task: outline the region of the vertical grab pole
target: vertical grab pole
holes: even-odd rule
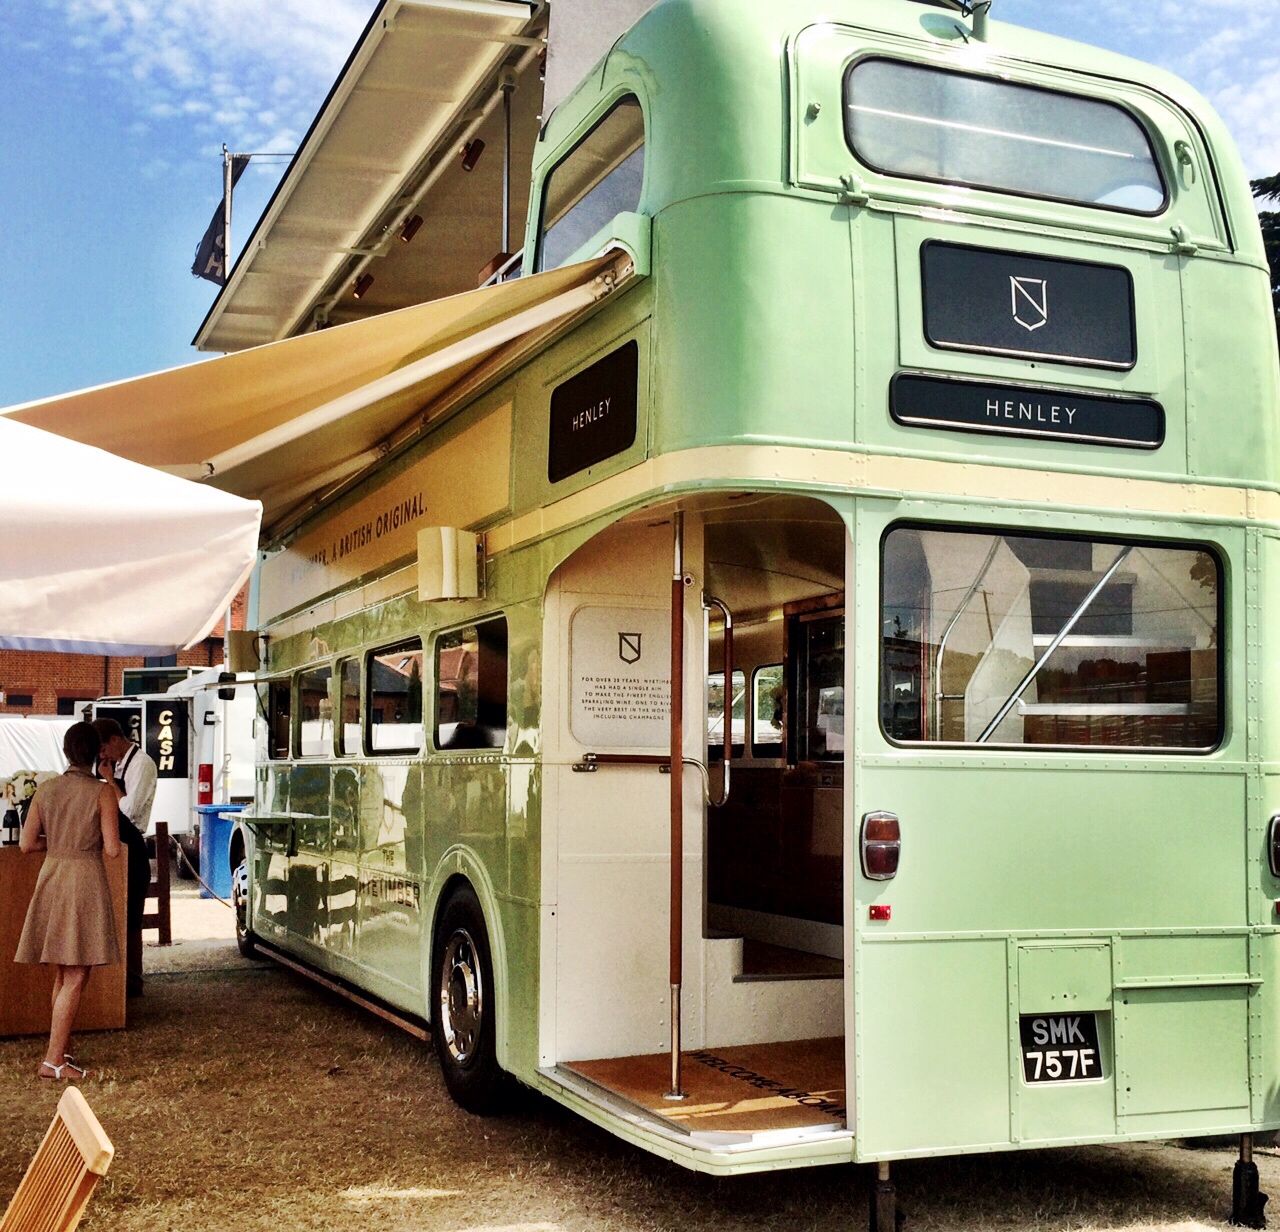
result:
[[[670,829],[671,851],[670,889],[670,1018],[671,1040],[671,1087],[665,1098],[675,1101],[683,1099],[681,1068],[681,1028],[680,1021],[682,974],[683,858],[683,766],[684,576],[683,513],[678,511],[673,514],[673,569],[671,595],[671,666],[670,739]]]

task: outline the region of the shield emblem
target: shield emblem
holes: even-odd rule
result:
[[[638,632],[623,632],[618,633],[619,645],[618,651],[620,660],[629,665],[638,662],[641,657],[642,652],[641,648],[642,634]]]
[[[1033,332],[1045,326],[1049,320],[1049,313],[1047,300],[1047,280],[1014,276],[1010,276],[1013,319],[1026,330]]]

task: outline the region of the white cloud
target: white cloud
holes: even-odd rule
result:
[[[232,149],[264,149],[283,132],[303,132],[372,11],[374,0],[156,0],[39,0],[49,15],[42,20],[61,21],[75,53],[66,69],[81,75],[90,68],[116,79],[129,107],[141,121],[177,121],[202,128],[211,119]]]
[[[1239,146],[1249,172],[1255,176],[1280,172],[1280,35],[1280,3],[1258,0],[1108,0],[1102,3],[1048,5],[1042,0],[996,0],[995,12],[1008,20],[1109,48],[1168,69],[1191,83],[1217,108]]]

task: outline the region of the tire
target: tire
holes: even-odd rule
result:
[[[236,943],[240,954],[247,959],[265,960],[266,956],[257,948],[257,937],[247,926],[249,873],[247,861],[242,859],[232,873],[232,899],[235,916]]]
[[[454,892],[440,913],[433,938],[429,1010],[433,1044],[449,1094],[459,1106],[477,1115],[492,1115],[503,1110],[508,1080],[496,1061],[494,987],[490,949],[483,914],[474,892],[467,886]]]
[[[193,856],[181,837],[176,840],[181,856],[175,854],[174,863],[178,879],[185,881],[195,880],[196,874],[192,869],[198,867],[198,848]],[[180,858],[185,855],[186,859]]]

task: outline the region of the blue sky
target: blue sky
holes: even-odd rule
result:
[[[0,181],[0,406],[185,363],[198,357],[189,343],[216,290],[189,274],[193,251],[220,196],[221,142],[237,150],[294,150],[373,8],[373,0],[3,0],[0,9],[0,130],[4,135],[4,173]],[[995,16],[1121,51],[1169,68],[1188,79],[1219,107],[1254,174],[1280,172],[1280,2],[1256,0],[996,0]],[[247,237],[285,164],[250,165],[237,192],[233,244]]]

